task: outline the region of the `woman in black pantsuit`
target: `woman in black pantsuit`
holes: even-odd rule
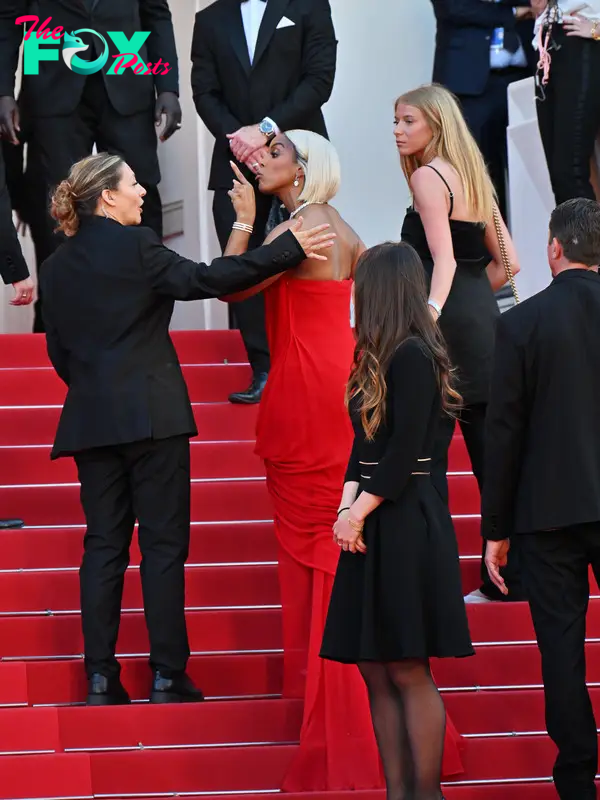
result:
[[[151,702],[189,702],[203,699],[185,672],[190,653],[184,611],[184,568],[190,537],[190,475],[189,440],[197,431],[187,389],[169,330],[175,300],[205,299],[247,289],[303,261],[310,251],[327,245],[308,231],[289,230],[268,245],[244,255],[216,259],[210,264],[195,263],[166,248],[151,229],[139,226],[145,191],[128,165],[117,155],[97,154],[75,164],[53,194],[52,213],[68,240],[47,259],[40,274],[45,298],[43,309],[48,351],[56,372],[68,387],[51,457],[75,456],[87,529],[80,575],[82,620],[89,705],[112,705],[130,702],[120,679],[120,666],[115,656],[124,579],[136,518],[142,559],[141,578],[150,644],[150,663],[153,673]],[[245,248],[252,226],[254,207],[253,193],[245,204],[242,229],[232,230],[232,238]],[[238,184],[231,190],[237,210],[245,188]]]
[[[570,199],[581,197],[596,199],[591,180],[591,160],[594,156],[596,139],[600,130],[600,92],[598,88],[598,75],[600,71],[600,3],[596,0],[551,0],[543,14],[536,20],[536,43],[540,56],[540,66],[537,77],[536,104],[539,128],[556,203],[560,204]]]
[[[423,800],[439,800],[445,728],[445,709],[428,667],[430,657],[457,657],[473,655],[462,594],[458,552],[449,512],[432,483],[430,474],[431,454],[441,412],[448,413],[460,398],[449,384],[449,361],[438,329],[428,312],[424,273],[416,252],[406,244],[384,244],[366,252],[357,265],[355,291],[357,345],[347,395],[355,436],[333,539],[342,547],[322,643],[321,657],[358,665],[368,689],[373,723],[384,768],[388,800],[400,800],[408,795]]]

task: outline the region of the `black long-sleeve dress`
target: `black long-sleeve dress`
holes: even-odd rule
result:
[[[350,410],[356,434],[345,481],[359,481],[359,489],[385,498],[383,503],[366,518],[363,534],[367,549],[366,555],[341,552],[330,604],[321,651],[321,657],[345,663],[366,661],[389,662],[408,658],[457,657],[473,655],[462,591],[457,543],[448,509],[433,486],[429,475],[431,450],[441,412],[441,396],[432,360],[419,338],[409,338],[397,349],[387,373],[386,419],[371,442],[366,439],[356,404]]]

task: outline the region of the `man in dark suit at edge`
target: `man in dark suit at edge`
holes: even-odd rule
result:
[[[57,49],[57,60],[39,60],[39,74],[24,75],[20,99],[30,114],[31,140],[39,153],[48,203],[49,193],[68,173],[73,163],[92,153],[93,147],[123,156],[147,190],[143,223],[162,237],[162,210],[158,186],[161,179],[157,154],[156,124],[167,117],[161,139],[168,139],[180,126],[181,116],[176,45],[168,0],[1,0],[0,12],[0,127],[9,141],[17,145],[19,138],[19,114],[14,95],[19,50],[25,28],[14,23],[21,16],[39,17],[32,36],[36,35],[46,19],[51,18],[45,30],[51,31],[59,26],[69,33],[83,29],[92,29],[104,37],[109,46],[110,55],[102,70],[86,77],[69,69],[60,56],[60,47],[51,47],[40,40],[40,49]],[[119,53],[107,31],[121,31],[130,40],[136,32],[149,31],[150,35],[138,52],[146,65],[151,64],[155,73],[135,75],[130,66],[120,75],[107,75]],[[61,238],[51,234],[55,225],[48,214],[47,219],[49,235],[43,238],[43,252],[37,254],[40,265],[60,243]],[[80,33],[79,37],[90,47],[80,57],[91,62],[104,50],[101,40],[92,34]],[[43,332],[42,297],[38,297],[33,331]],[[33,22],[29,21],[26,29],[31,29]]]
[[[554,769],[554,783],[561,800],[596,800],[595,780],[598,762],[597,728],[586,682],[585,641],[589,593],[589,565],[600,580],[600,358],[596,344],[600,335],[600,204],[581,197],[558,206],[551,216],[548,257],[554,279],[549,287],[504,314],[499,319],[492,386],[486,419],[485,470],[482,504],[482,533],[487,542],[486,563],[492,581],[503,592],[508,591],[498,569],[505,564],[511,538],[518,538],[523,583],[531,612],[542,661],[547,731],[559,750]]]
[[[533,35],[533,12],[529,0],[432,0],[437,26],[433,80],[445,86],[459,98],[466,119],[487,163],[498,197],[500,210],[506,219],[506,179],[507,161],[506,130],[508,123],[508,88],[511,83],[533,75],[535,68],[535,57],[531,42]]]
[[[268,143],[280,131],[300,128],[328,136],[321,108],[330,97],[335,77],[337,44],[328,0],[217,0],[196,15],[192,49],[192,85],[196,110],[215,139],[208,189],[214,190],[213,213],[218,238],[222,248],[226,245],[234,218],[228,194],[233,178],[229,162],[233,154],[249,178],[265,156]],[[253,373],[252,383],[247,390],[231,395],[230,401],[240,403],[259,403],[268,374],[270,362],[265,326],[263,298],[260,294],[234,305],[234,314],[242,335]],[[262,245],[273,201],[257,192],[257,215],[250,247]]]
[[[5,285],[13,285],[14,296],[10,304],[19,306],[31,304],[33,298],[34,287],[18,239],[17,233],[12,222],[12,206],[5,178],[5,168],[3,154],[3,149],[0,145],[0,275]],[[20,519],[0,519],[0,529],[22,527],[25,523]],[[0,50],[4,44],[0,37]]]

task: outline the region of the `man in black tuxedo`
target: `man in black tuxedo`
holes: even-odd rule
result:
[[[506,130],[508,123],[508,104],[507,93],[510,83],[533,75],[535,68],[535,57],[531,42],[533,35],[533,22],[524,18],[533,16],[527,0],[432,0],[437,23],[437,28],[433,80],[445,86],[458,97],[469,126],[484,156],[497,192],[501,211],[506,219],[506,181],[507,159]]]
[[[327,132],[321,108],[330,97],[335,77],[337,43],[332,21],[329,0],[218,0],[196,15],[192,49],[192,85],[196,110],[216,140],[213,154],[208,188],[214,191],[213,213],[217,234],[223,250],[226,245],[234,218],[228,194],[233,178],[229,162],[233,153],[248,178],[265,156],[268,143],[279,130],[306,129],[326,136]],[[270,360],[265,328],[263,296],[259,294],[235,305],[234,310],[253,372],[253,381],[248,390],[230,396],[231,402],[254,403],[259,401],[268,375]],[[250,247],[256,247],[263,242],[273,199],[257,194],[257,215]]]
[[[547,729],[559,751],[554,770],[555,785],[562,800],[596,800],[594,781],[598,760],[596,724],[586,684],[585,647],[586,619],[589,597],[589,564],[600,580],[600,358],[597,344],[600,337],[600,206],[594,201],[576,198],[557,207],[551,217],[548,257],[554,279],[549,287],[503,315],[498,325],[493,384],[487,414],[485,481],[482,504],[482,533],[487,542],[486,562],[491,579],[503,591],[507,591],[498,569],[505,562],[512,534],[518,536],[524,587],[528,598],[542,660]]]
[[[39,151],[47,199],[50,190],[66,177],[72,164],[97,149],[122,155],[131,166],[148,192],[144,209],[144,223],[162,236],[162,210],[158,186],[160,175],[157,153],[156,125],[165,114],[166,122],[161,138],[166,140],[179,127],[181,112],[178,97],[178,65],[172,21],[167,0],[2,0],[0,11],[0,128],[9,140],[16,144],[19,137],[19,112],[13,96],[19,49],[24,28],[15,24],[17,17],[31,15],[39,17],[32,38],[49,16],[48,32],[60,26],[69,33],[82,29],[92,29],[103,35],[109,45],[110,55],[102,70],[87,77],[77,74],[67,67],[60,55],[57,60],[40,60],[38,75],[23,75],[21,99],[31,115],[31,140]],[[136,31],[151,31],[139,54],[145,64],[151,64],[156,74],[136,74],[128,67],[122,75],[107,75],[119,51],[106,33],[121,30],[129,40]],[[104,45],[92,34],[77,34],[90,48],[79,57],[91,60],[101,54]],[[44,252],[37,255],[40,265],[61,240],[49,234],[44,239]],[[43,331],[40,297],[36,306],[34,331]],[[47,222],[51,232],[54,226],[48,215]]]

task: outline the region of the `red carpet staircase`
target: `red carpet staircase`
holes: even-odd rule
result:
[[[65,389],[46,362],[43,336],[1,336],[0,340],[0,517],[22,516],[28,528],[0,533],[0,798],[158,798],[178,796],[256,800],[275,793],[298,740],[301,704],[281,699],[281,635],[274,534],[261,462],[252,454],[256,408],[233,407],[225,402],[228,393],[246,385],[250,373],[236,332],[185,332],[174,336],[191,394],[200,434],[192,447],[193,482],[192,545],[187,571],[187,603],[192,656],[189,671],[210,700],[203,705],[151,707],[142,701],[130,707],[88,709],[81,706],[85,693],[79,613],[78,579],[83,523],[73,462],[49,462],[49,450]],[[448,800],[544,800],[555,796],[549,778],[555,750],[545,733],[539,660],[527,607],[518,604],[469,607],[476,658],[435,663],[435,674],[456,725],[465,736],[465,776],[445,789]],[[118,652],[122,659],[124,684],[138,702],[147,698],[150,680],[138,568],[139,556],[136,547],[127,577]],[[451,490],[465,592],[478,584],[478,495],[461,439],[453,443]],[[600,598],[593,598],[589,621],[588,667],[596,706],[600,706]],[[323,800],[381,800],[383,792],[322,794]]]

